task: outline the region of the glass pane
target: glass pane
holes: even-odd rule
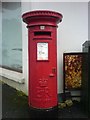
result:
[[[21,17],[21,3],[19,2],[3,2],[2,5],[2,66],[7,67],[5,68],[10,68],[16,70],[14,69],[18,70],[22,70],[22,27],[21,22],[22,24]]]

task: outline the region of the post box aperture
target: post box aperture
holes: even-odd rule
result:
[[[57,97],[57,24],[62,21],[62,14],[52,11],[47,11],[41,10],[39,11],[34,11],[28,12],[22,15],[23,21],[27,24],[28,32],[28,50],[29,76],[28,94],[29,102],[29,106],[33,108],[40,109],[50,109],[56,107],[58,102]]]
[[[39,31],[35,32],[34,31],[34,36],[50,36],[51,38],[51,32],[43,31],[45,32],[41,31],[37,32]]]

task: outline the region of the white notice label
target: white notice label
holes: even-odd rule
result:
[[[37,60],[48,60],[48,43],[37,43]]]

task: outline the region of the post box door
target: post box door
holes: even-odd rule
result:
[[[52,38],[50,39],[42,39],[36,38],[38,39],[32,39],[33,35],[33,33],[30,33],[29,40],[29,72],[29,94],[29,99],[30,103],[29,104],[34,107],[41,108],[47,108],[52,107],[57,105],[57,77],[57,62],[56,64],[57,59],[57,55],[56,50],[57,52],[56,43],[56,39],[53,33],[52,34]],[[56,33],[56,29],[54,28],[53,27],[53,32]]]

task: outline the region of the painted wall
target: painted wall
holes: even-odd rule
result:
[[[88,3],[82,2],[34,2],[30,3],[27,4],[30,4],[30,7],[28,7],[24,6],[24,3],[22,8],[23,12],[26,12],[32,10],[37,10],[41,9],[50,10],[54,10],[58,12],[62,13],[63,17],[63,19],[61,23],[59,24],[58,29],[57,37],[58,43],[57,42],[58,47],[57,51],[58,55],[58,87],[58,91],[59,93],[63,91],[63,53],[66,52],[81,52],[82,50],[82,45],[87,39],[88,41]],[[26,62],[28,59],[27,51],[26,47],[28,43],[27,42],[28,37],[27,34],[27,29],[24,27],[26,26],[25,23],[21,23],[23,24],[23,35],[24,51],[25,49],[24,53],[27,53],[23,56],[23,60],[24,70],[27,70],[28,64],[28,62]],[[26,76],[28,76],[28,73],[26,73]],[[27,63],[27,66],[24,64]]]
[[[63,90],[63,53],[66,52],[81,52],[82,50],[82,45],[87,39],[88,41],[88,3],[86,2],[22,2],[22,14],[29,11],[34,10],[42,9],[49,10],[54,10],[58,12],[62,13],[63,17],[63,18],[62,22],[58,25],[58,34],[57,32],[58,47],[57,51],[58,55],[58,61],[57,59],[58,65],[58,93],[61,93]],[[4,81],[8,84],[18,89],[19,90],[21,90],[27,94],[28,94],[28,34],[27,30],[26,25],[24,22],[23,23],[21,18],[22,28],[22,59],[23,57],[22,62],[23,71],[22,75],[25,81],[24,84],[20,84],[20,83],[8,80],[5,77]],[[19,57],[18,55],[17,57]]]

